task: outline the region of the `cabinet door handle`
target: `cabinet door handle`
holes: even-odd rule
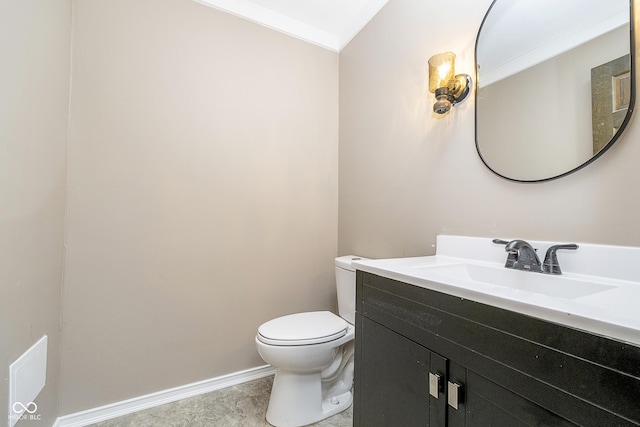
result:
[[[435,398],[438,399],[440,390],[441,390],[441,384],[442,378],[440,374],[435,373],[429,373],[429,394]]]
[[[460,402],[461,385],[456,383],[448,382],[448,396],[447,401],[448,405],[457,410]]]

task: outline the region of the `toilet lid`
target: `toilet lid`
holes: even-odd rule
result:
[[[317,311],[289,315],[277,318],[262,324],[258,329],[258,339],[266,344],[279,345],[305,345],[322,343],[334,340],[343,336],[346,334],[348,323],[340,317],[328,311]]]

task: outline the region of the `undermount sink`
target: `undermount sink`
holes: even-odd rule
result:
[[[615,288],[617,286],[596,281],[568,278],[563,275],[552,275],[507,269],[503,267],[496,267],[479,264],[465,263],[431,266],[415,267],[451,280],[469,280],[506,288],[546,295],[548,296],[569,299],[574,299],[601,292]]]

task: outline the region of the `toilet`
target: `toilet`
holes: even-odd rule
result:
[[[268,321],[260,326],[255,339],[258,352],[262,358],[276,369],[266,416],[267,422],[277,427],[294,427],[307,425],[324,419],[348,408],[353,401],[352,392],[353,375],[355,300],[355,270],[351,265],[351,260],[363,258],[353,256],[343,256],[335,259],[336,284],[339,316],[329,311],[317,311],[291,314]]]

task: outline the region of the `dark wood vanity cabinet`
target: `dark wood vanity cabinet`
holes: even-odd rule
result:
[[[357,276],[355,382],[354,395],[354,426],[368,427],[385,426],[452,426],[485,427],[550,426],[640,426],[640,347],[628,344],[502,309],[358,271]]]

